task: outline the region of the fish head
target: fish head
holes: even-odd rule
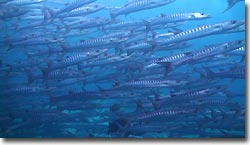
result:
[[[94,4],[90,6],[92,7],[91,8],[94,10],[102,9],[106,7],[103,5],[98,4]]]
[[[218,86],[211,87],[206,89],[206,93],[208,94],[217,93],[221,92],[227,89],[228,88],[224,85],[216,85]]]
[[[60,42],[64,41],[64,38],[54,37],[52,38],[47,38],[48,42],[54,43],[55,42]]]
[[[129,37],[119,37],[117,38],[110,38],[109,41],[113,43],[118,43],[123,42],[129,39],[127,38]]]
[[[205,19],[210,18],[210,15],[206,13],[193,13],[190,17],[194,19]]]
[[[227,43],[228,47],[232,48],[236,48],[234,49],[242,47],[245,45],[245,40],[234,40],[236,41],[232,41]]]
[[[92,54],[93,55],[98,55],[103,53],[109,50],[106,48],[102,49],[97,49],[90,52],[91,51],[87,52],[88,55]]]
[[[221,25],[221,28],[226,31],[229,30],[233,29],[245,24],[245,21],[241,20],[229,20],[231,21],[227,21],[220,23],[219,23],[216,25]]]

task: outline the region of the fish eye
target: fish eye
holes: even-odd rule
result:
[[[241,44],[242,42],[243,41],[238,41],[238,44]]]
[[[201,13],[201,15],[204,15],[204,13]]]
[[[233,24],[235,24],[237,22],[234,20],[230,22]]]

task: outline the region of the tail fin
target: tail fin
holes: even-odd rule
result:
[[[114,21],[117,16],[117,11],[121,8],[109,8],[110,16],[112,21]]]
[[[224,13],[232,8],[237,2],[238,1],[231,0],[227,0],[228,7],[227,5],[227,8],[221,13]]]
[[[44,7],[42,10],[43,15],[44,13],[44,18],[43,23],[46,23],[53,22],[56,16],[56,12],[53,10],[47,7]]]
[[[112,135],[112,134],[115,135],[119,135],[120,137],[124,137],[126,135],[127,129],[128,128],[130,124],[130,120],[126,118],[121,118],[114,121],[109,123],[109,128],[108,133]]]
[[[27,72],[28,76],[27,75],[28,79],[28,84],[30,84],[34,82],[34,76],[31,71],[29,71]]]
[[[165,67],[165,76],[169,75],[167,74],[170,73],[174,68],[174,64],[173,66],[172,62],[159,62],[156,64],[159,64]]]
[[[44,77],[48,77],[49,71],[47,68],[42,68],[40,69]]]
[[[144,25],[145,23],[146,29],[147,34],[149,31],[151,31],[151,27],[150,22],[149,22],[145,20],[143,20]]]
[[[209,79],[213,77],[215,73],[208,68],[203,66],[203,68],[205,71],[205,73],[201,74],[201,77],[204,78],[208,78]]]

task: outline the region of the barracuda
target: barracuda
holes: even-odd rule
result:
[[[62,18],[69,17],[81,16],[89,14],[94,13],[105,8],[105,6],[103,5],[91,4],[86,6],[75,8],[77,9],[74,9],[67,13],[62,13],[57,16],[58,17]]]
[[[202,74],[203,77],[210,78],[210,79],[213,78],[230,78],[235,79],[233,78],[244,79],[246,77],[245,74],[246,71],[245,66],[241,66],[237,67],[233,67],[228,70],[218,71],[220,72],[214,72],[212,71],[208,68],[204,67],[205,71],[206,72]]]
[[[90,51],[86,53],[82,53],[69,57],[65,59],[60,62],[56,63],[49,63],[49,64],[48,68],[44,69],[42,69],[43,72],[46,77],[49,73],[50,72],[57,69],[69,67],[68,66],[76,65],[81,62],[84,61],[85,61],[92,58],[97,56],[107,51],[107,49],[100,49],[102,50]]]
[[[210,18],[209,14],[202,13],[198,13],[199,12],[195,13],[178,13],[169,15],[161,14],[161,16],[156,18],[153,18],[146,20],[149,24],[150,25],[165,25],[167,23],[180,22],[193,20],[197,20],[206,19]]]
[[[61,9],[56,12],[57,15],[63,13],[68,12],[72,10],[83,6],[91,3],[97,1],[95,0],[77,0],[73,1],[73,2],[68,4],[68,5]]]
[[[112,19],[113,19],[119,15],[125,15],[135,12],[143,10],[150,9],[166,5],[171,3],[175,1],[176,0],[138,0],[136,1],[132,1],[128,3],[126,3],[123,7],[119,8],[116,8],[110,9],[110,14]]]
[[[184,31],[166,39],[165,38],[165,43],[167,44],[176,43],[182,41],[191,40],[197,38],[199,38],[207,36],[214,34],[216,34],[228,31],[240,26],[244,24],[244,22],[237,20],[230,20],[232,21],[227,21],[219,23],[208,25],[203,25],[203,26],[188,30]]]

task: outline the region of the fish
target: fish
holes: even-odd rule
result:
[[[110,9],[110,13],[111,19],[113,19],[118,16],[121,15],[125,15],[135,12],[143,10],[150,9],[157,7],[158,7],[169,4],[175,1],[176,0],[165,0],[161,1],[157,0],[148,0],[150,1],[144,0],[141,0],[137,1],[132,1],[128,3],[126,3],[123,7],[119,8],[112,8]]]
[[[56,15],[63,13],[65,13],[80,7],[91,3],[97,1],[95,0],[76,0],[72,2],[67,5],[63,8],[57,11],[56,10]]]
[[[240,66],[238,67],[233,67],[228,70],[223,70],[218,72],[214,72],[212,71],[208,68],[204,67],[205,71],[205,73],[201,75],[204,77],[209,78],[235,78],[244,79],[245,77],[245,73],[246,71],[244,66]]]
[[[193,20],[199,20],[206,19],[210,18],[209,14],[201,13],[195,12],[197,13],[181,13],[173,14],[169,15],[161,14],[161,16],[156,18],[151,18],[147,20],[144,20],[145,25],[149,28],[146,28],[149,30],[152,25],[164,25],[168,23],[181,22],[183,22]]]
[[[124,1],[92,0],[8,0],[1,0],[0,5],[0,70],[0,137],[5,138],[240,138],[244,138],[246,134],[245,128],[246,108],[245,94],[246,68],[246,42],[245,37],[246,23],[243,13],[244,9],[241,2],[225,0],[221,2],[205,0],[197,2],[193,0],[186,1],[168,0],[128,0]],[[227,3],[230,3],[225,12],[221,13]],[[192,5],[192,9],[186,5]]]
[[[49,62],[48,64],[48,68],[42,69],[43,74],[46,76],[52,71],[55,70],[62,68],[68,67],[69,66],[76,65],[82,61],[87,60],[91,58],[95,57],[105,52],[106,51],[108,50],[106,49],[100,49],[102,50],[98,50],[90,51],[86,53],[80,53],[69,57],[65,59],[60,61],[61,62],[53,63]]]
[[[185,41],[190,40],[197,38],[208,36],[212,34],[214,34],[228,31],[244,24],[244,22],[235,20],[229,20],[231,21],[227,21],[214,24],[209,25],[205,25],[192,29],[187,30],[179,33],[173,36],[168,38],[165,40],[165,44],[169,44],[174,43],[181,41]]]
[[[73,17],[87,15],[93,13],[94,13],[101,10],[105,8],[105,6],[103,5],[94,4],[90,4],[82,7],[79,7],[70,11],[71,12],[66,13],[62,13],[57,16],[57,17],[62,18],[69,17]]]

